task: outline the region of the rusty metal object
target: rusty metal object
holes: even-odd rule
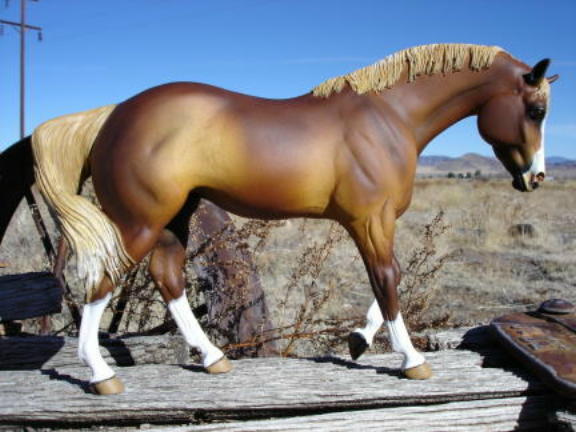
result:
[[[554,390],[569,398],[576,398],[576,314],[554,314],[539,312],[515,313],[500,317],[492,321],[491,327],[500,342],[525,365],[541,378],[543,382]]]
[[[561,299],[551,299],[546,301],[541,304],[538,311],[542,313],[555,314],[567,314],[576,312],[575,306],[571,303],[565,300]]]

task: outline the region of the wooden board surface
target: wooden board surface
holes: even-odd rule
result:
[[[28,425],[86,425],[107,424],[111,425],[153,423],[199,423],[209,421],[237,420],[308,415],[318,415],[322,413],[424,406],[434,404],[521,398],[513,403],[520,407],[536,396],[549,396],[548,390],[526,372],[507,362],[507,357],[499,351],[475,352],[454,350],[426,354],[435,371],[435,377],[427,381],[412,381],[402,378],[395,368],[399,365],[400,356],[392,354],[366,356],[356,363],[341,358],[305,359],[252,359],[233,362],[235,369],[232,373],[220,376],[206,375],[200,367],[173,365],[145,365],[115,369],[128,389],[124,394],[111,397],[101,397],[86,393],[89,369],[69,366],[43,370],[0,372],[0,423]]]
[[[146,428],[147,432],[269,432],[292,431],[341,432],[361,431],[388,432],[423,431],[430,432],[478,432],[524,430],[545,431],[548,427],[547,417],[549,402],[545,396],[535,396],[527,398],[511,398],[480,400],[429,405],[392,407],[370,410],[352,411],[280,419],[171,427],[154,427]]]

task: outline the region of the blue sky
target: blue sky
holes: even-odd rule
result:
[[[440,42],[459,42],[498,45],[530,65],[547,56],[552,59],[550,74],[559,73],[562,78],[553,85],[552,106],[547,128],[547,154],[576,158],[576,0],[539,1],[531,0],[417,0],[413,1],[357,0],[101,0],[97,1],[41,0],[27,5],[29,24],[44,27],[44,42],[37,41],[35,32],[28,32],[28,61],[27,134],[43,121],[57,116],[123,100],[147,88],[170,81],[198,81],[264,97],[281,98],[299,95],[326,79],[362,67],[398,50],[416,45]],[[18,110],[19,41],[17,32],[5,25],[0,41],[0,150],[16,141],[19,134]],[[424,153],[456,156],[469,152],[491,155],[491,149],[478,135],[474,119],[467,119],[436,138]],[[19,0],[10,0],[8,6],[0,5],[0,19],[17,20],[19,16]]]

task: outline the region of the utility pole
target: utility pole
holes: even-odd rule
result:
[[[60,282],[63,289],[65,299],[77,328],[79,327],[81,317],[78,308],[73,299],[70,288],[65,279],[63,273],[63,269],[66,261],[67,249],[66,244],[61,237],[59,242],[58,255],[55,251],[49,236],[48,231],[40,213],[35,197],[31,189],[28,189],[25,194],[26,201],[31,212],[35,225],[43,244],[46,253],[49,259],[53,264],[53,272]],[[42,28],[27,24],[26,19],[26,9],[27,1],[33,1],[38,2],[38,0],[20,0],[20,21],[16,22],[0,19],[0,26],[7,25],[16,29],[20,34],[20,140],[26,136],[25,110],[26,86],[25,74],[26,70],[26,35],[27,31],[33,31],[37,32],[38,40],[42,42]],[[51,325],[48,317],[42,317],[41,321],[42,333],[47,333]]]
[[[0,24],[5,24],[11,26],[19,31],[20,35],[20,139],[24,138],[26,133],[25,130],[25,101],[26,91],[25,68],[26,64],[25,60],[26,54],[26,34],[27,30],[37,31],[39,40],[42,41],[42,28],[40,27],[29,25],[26,22],[26,0],[20,0],[20,22],[16,22],[0,19]],[[36,2],[39,0],[31,0]]]
[[[0,26],[7,25],[12,27],[18,31],[20,36],[20,139],[24,139],[26,135],[26,124],[25,120],[26,108],[26,35],[27,31],[36,31],[38,35],[38,40],[42,42],[42,28],[27,24],[26,19],[26,10],[27,0],[20,0],[20,21],[16,22],[0,19]],[[60,240],[61,259],[56,260],[56,255],[45,224],[39,211],[32,189],[28,189],[25,193],[25,197],[30,210],[37,230],[41,238],[46,253],[50,261],[52,261],[57,268],[57,276],[65,292],[70,295],[70,290],[66,282],[62,273],[63,269],[63,264],[65,260],[64,243]],[[49,332],[51,325],[48,315],[40,318],[41,326],[41,333],[45,334]],[[80,319],[79,311],[74,303],[67,302],[77,327]],[[29,0],[37,2],[39,0]]]
[[[25,125],[25,108],[26,88],[25,69],[26,63],[25,59],[26,55],[26,31],[31,30],[38,32],[38,39],[42,41],[42,28],[26,24],[26,2],[29,0],[20,0],[20,21],[16,22],[0,19],[0,25],[8,25],[16,29],[20,34],[20,139],[24,138],[26,134]],[[31,190],[29,190],[25,193],[25,197],[33,217],[34,222],[42,240],[45,250],[50,260],[54,260],[55,253],[44,222],[39,211],[36,200]],[[30,0],[34,2],[39,0]]]

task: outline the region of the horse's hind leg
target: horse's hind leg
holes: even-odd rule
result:
[[[150,262],[149,269],[154,281],[187,343],[200,352],[203,365],[208,373],[224,373],[230,371],[232,367],[222,351],[212,344],[200,326],[190,307],[185,291],[185,283],[183,272],[186,257],[185,246],[188,234],[188,217],[181,217],[182,213],[162,232],[153,252]]]
[[[125,390],[121,381],[116,377],[114,372],[104,360],[100,352],[98,336],[99,324],[104,311],[110,300],[112,295],[113,285],[109,278],[105,276],[94,293],[88,300],[83,309],[78,344],[78,356],[92,370],[92,376],[90,380],[91,389],[94,393],[105,395],[121,393]]]
[[[92,375],[90,381],[91,388],[95,393],[103,395],[116,394],[124,391],[124,386],[104,360],[100,352],[98,336],[99,324],[104,311],[111,298],[114,285],[108,276],[104,275],[97,287],[89,296],[84,307],[79,334],[78,353],[81,360],[91,369]],[[139,262],[152,248],[158,239],[161,230],[152,228],[144,224],[133,221],[126,222],[122,225],[118,224],[124,240],[125,246],[135,263]]]

